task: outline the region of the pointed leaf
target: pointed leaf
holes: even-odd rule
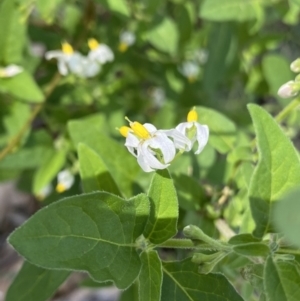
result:
[[[266,244],[257,242],[251,242],[253,243],[242,244],[236,245],[231,249],[235,252],[240,255],[245,256],[261,256],[265,257],[269,255],[270,254],[270,250],[268,246]]]
[[[144,236],[149,239],[152,243],[157,244],[161,243],[174,236],[177,232],[178,208],[178,201],[176,191],[173,182],[169,173],[167,169],[156,172],[153,176],[148,195],[150,202],[150,207],[151,207],[149,219],[144,232]]]
[[[86,192],[99,191],[104,191],[112,193],[121,196],[121,194],[115,182],[102,159],[97,154],[97,153],[81,142],[78,147],[78,151],[80,167],[80,173],[84,190]]]
[[[149,213],[149,206],[146,195],[141,194],[127,201],[105,192],[97,192],[63,199],[48,206],[39,211],[19,228],[10,236],[9,241],[17,251],[29,261],[37,265],[48,268],[87,271],[96,281],[102,282],[112,280],[121,289],[128,287],[139,274],[141,263],[135,247],[135,241],[143,232]]]
[[[44,301],[49,299],[70,274],[70,271],[54,270],[49,270],[33,265],[29,262],[25,261],[21,269],[16,277],[10,286],[7,292],[5,301],[27,301],[31,300],[38,301]]]
[[[300,301],[300,292],[299,288],[300,278],[299,269],[293,262],[279,261],[274,261],[270,256],[265,264],[264,275],[264,284],[266,296],[268,301]]]
[[[140,259],[141,257],[142,266],[141,271],[139,277],[139,294],[140,298],[139,301],[160,301],[161,299],[162,272],[162,266],[161,261],[156,251],[151,250],[149,251],[145,251],[141,254]]]
[[[201,300],[210,301],[243,301],[243,300],[224,276],[220,274],[202,274],[198,273],[198,267],[188,259],[178,262],[167,262],[163,263],[163,270],[164,274],[161,300],[184,301],[197,301]]]
[[[252,214],[256,224],[256,228],[254,232],[255,236],[261,237],[270,230],[271,224],[270,210],[273,202],[278,200],[284,193],[299,185],[300,181],[300,165],[297,153],[290,140],[285,135],[279,126],[269,114],[263,109],[256,105],[247,105],[252,118],[257,138],[257,144],[259,155],[259,161],[253,173],[249,189],[249,195]]]

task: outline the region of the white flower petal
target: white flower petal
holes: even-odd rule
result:
[[[154,171],[145,160],[145,159],[143,155],[139,155],[137,158],[137,161],[141,168],[146,172],[150,172]]]
[[[96,49],[90,51],[88,55],[89,59],[94,60],[100,63],[100,64],[104,64],[106,63],[114,60],[114,55],[112,51],[108,46],[104,44],[100,44]]]
[[[209,130],[207,125],[202,125],[196,122],[194,122],[194,126],[195,125],[197,129],[197,132],[196,137],[197,135],[198,148],[195,154],[199,154],[203,149],[207,143],[208,142],[209,134]]]
[[[53,58],[61,58],[66,56],[66,54],[59,50],[55,50],[53,51],[49,51],[45,53],[45,57],[48,61],[49,60]]]
[[[126,138],[125,146],[129,147],[133,147],[137,148],[140,142],[140,140],[133,134],[129,132],[127,137]]]
[[[175,145],[174,144],[165,134],[157,132],[153,138],[151,139],[149,139],[149,146],[152,148],[156,149],[160,149],[162,153],[164,162],[166,163],[170,163],[174,158],[176,153]]]
[[[177,130],[175,129],[172,129],[168,130],[159,130],[159,132],[165,133],[168,137],[172,138],[176,149],[188,151],[191,149],[192,145],[191,141],[183,134]],[[184,131],[185,133],[185,130]]]
[[[153,133],[157,131],[157,128],[153,125],[149,123],[146,123],[142,125],[147,129],[148,132],[152,134]]]
[[[66,61],[64,60],[58,60],[57,64],[58,68],[60,74],[65,76],[66,75],[68,74],[68,70]]]
[[[165,169],[170,164],[164,164],[160,162],[149,148],[149,142],[150,144],[152,139],[150,139],[145,141],[143,142],[145,143],[140,144],[138,148],[138,157],[142,155],[144,160],[151,168],[156,169]]]
[[[60,172],[59,172],[57,177],[58,181],[58,183],[63,184],[66,190],[70,188],[73,184],[75,179],[74,180],[74,175],[68,170],[64,170]]]
[[[12,65],[7,66],[4,70],[5,77],[12,77],[20,73],[24,70],[22,67],[12,64]]]

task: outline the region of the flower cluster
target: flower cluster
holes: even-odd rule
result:
[[[300,89],[300,74],[298,74],[295,78],[294,80],[289,81],[281,86],[278,91],[278,95],[283,98],[288,98],[296,96],[299,93]],[[291,63],[290,67],[291,71],[295,72],[296,73],[300,73],[300,58],[297,59]]]
[[[57,63],[59,72],[64,76],[70,73],[78,76],[83,78],[87,78],[96,76],[100,71],[103,64],[110,62],[114,60],[114,55],[111,49],[107,45],[103,44],[99,44],[97,40],[93,39],[88,39],[88,45],[90,50],[87,56],[83,55],[77,51],[74,51],[73,47],[68,43],[62,43],[62,50],[58,50],[50,51],[46,52],[45,56],[48,61],[53,58],[57,59]]]
[[[119,50],[120,52],[124,52],[127,51],[128,47],[132,46],[135,43],[136,37],[134,33],[130,31],[123,31],[122,33],[121,31],[120,37]]]
[[[129,126],[123,126],[117,130],[126,138],[125,145],[131,154],[133,154],[137,159],[138,163],[145,172],[150,172],[159,169],[164,169],[168,167],[178,153],[179,154],[191,150],[195,142],[197,142],[198,146],[195,154],[199,154],[208,142],[209,132],[207,125],[202,125],[197,122],[198,118],[198,115],[194,107],[187,115],[187,122],[181,123],[173,129],[165,130],[159,130],[153,125],[148,123],[142,124],[138,122],[133,122],[126,118],[129,122]]]

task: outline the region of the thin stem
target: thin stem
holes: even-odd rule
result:
[[[296,98],[288,104],[281,112],[279,112],[275,118],[275,119],[277,122],[281,122],[283,120],[296,108],[300,105],[300,98]]]
[[[189,239],[169,239],[163,243],[155,246],[155,247],[166,248],[182,249],[186,249],[209,250],[213,248],[210,245],[206,244],[197,244],[195,245],[193,241]]]

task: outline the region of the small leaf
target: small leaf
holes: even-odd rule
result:
[[[232,121],[222,114],[212,109],[207,108],[199,106],[195,107],[199,117],[198,123],[208,125],[210,133],[209,142],[212,146],[222,153],[226,153],[233,148],[236,137],[236,126]]]
[[[57,10],[64,0],[54,0],[48,1],[40,0],[36,0],[36,6],[42,18],[48,23],[53,23],[55,16]]]
[[[164,279],[163,277],[162,295],[161,300],[184,301],[197,301],[201,300],[210,301],[244,301],[224,276],[220,274],[202,274],[198,273],[198,267],[188,259],[178,262],[164,262],[163,265]]]
[[[52,270],[47,270],[43,268],[33,265],[29,262],[25,261],[21,269],[12,283],[9,288],[7,292],[5,301],[27,301],[31,300],[38,301],[44,301],[49,299],[70,274],[70,271]]]
[[[300,237],[299,233],[300,225],[300,217],[299,219],[300,205],[299,199],[300,191],[299,186],[297,189],[290,192],[282,197],[278,203],[274,204],[274,209],[272,213],[273,220],[275,225],[279,232],[283,233],[288,241],[296,246],[300,249]]]
[[[159,244],[174,236],[177,232],[178,208],[178,202],[175,188],[173,182],[167,169],[156,172],[153,176],[148,195],[150,202],[151,207],[149,219],[144,232],[144,236],[150,240],[153,244]]]
[[[162,275],[162,266],[161,261],[156,251],[150,250],[152,251],[145,251],[141,254],[140,259],[141,257],[142,266],[141,271],[139,277],[139,291],[140,301],[161,301],[161,295]]]
[[[268,301],[300,301],[300,292],[299,288],[300,278],[299,269],[294,263],[285,261],[279,261],[275,262],[270,256],[265,264],[264,275],[264,282],[265,292],[267,296]]]
[[[228,242],[229,243],[233,245],[237,245],[249,243],[256,242],[260,242],[260,239],[257,238],[252,236],[251,234],[245,233],[246,234],[241,234],[233,236]]]
[[[270,254],[270,250],[268,246],[266,244],[257,242],[251,242],[253,243],[242,244],[236,245],[232,248],[234,252],[235,252],[240,255],[245,256],[263,256],[261,257],[267,256]]]
[[[252,118],[257,138],[257,143],[259,154],[259,161],[253,173],[250,185],[249,192],[250,203],[252,214],[256,224],[256,228],[254,232],[254,236],[261,237],[270,230],[271,224],[271,218],[270,214],[272,203],[281,198],[283,194],[293,188],[298,186],[300,181],[300,165],[297,153],[290,140],[285,135],[279,126],[265,110],[256,105],[247,105]]]
[[[80,167],[80,173],[84,190],[86,192],[90,192],[100,190],[112,193],[121,196],[121,194],[114,180],[108,170],[102,159],[90,148],[81,142],[78,146],[78,151]]]
[[[46,159],[40,167],[35,173],[33,183],[33,191],[35,194],[39,194],[42,189],[53,180],[58,173],[63,167],[65,162],[66,157],[66,153],[65,150],[59,150],[61,151],[57,151],[53,152],[51,156],[44,158]]]
[[[177,50],[177,46],[179,38],[178,31],[176,25],[176,23],[171,19],[167,17],[165,17],[161,23],[160,23],[156,26],[148,31],[146,38],[153,46],[160,50],[168,53],[172,55],[174,55],[175,54]]]
[[[130,12],[128,8],[129,7],[126,1],[127,0],[107,0],[108,5],[110,10],[121,15],[122,16],[128,17],[130,16]]]
[[[246,0],[228,0],[224,1],[220,0],[204,0],[201,6],[200,11],[200,17],[212,21],[230,21],[228,20],[240,21],[240,22],[254,19],[257,15],[259,10],[263,10],[261,6],[263,2],[262,1],[252,0],[244,1]]]
[[[111,194],[103,192],[97,192],[63,199],[48,206],[39,211],[12,234],[8,240],[19,253],[32,263],[47,268],[86,271],[90,274],[92,278],[99,282],[114,281],[119,288],[124,289],[131,285],[140,272],[141,263],[135,247],[135,241],[143,232],[149,213],[149,205],[146,195],[141,194],[127,201]]]
[[[31,75],[28,72],[24,71],[19,74],[13,77],[9,78],[0,78],[0,91],[10,94],[30,103],[40,103],[44,101],[44,96],[42,92],[36,83]]]

